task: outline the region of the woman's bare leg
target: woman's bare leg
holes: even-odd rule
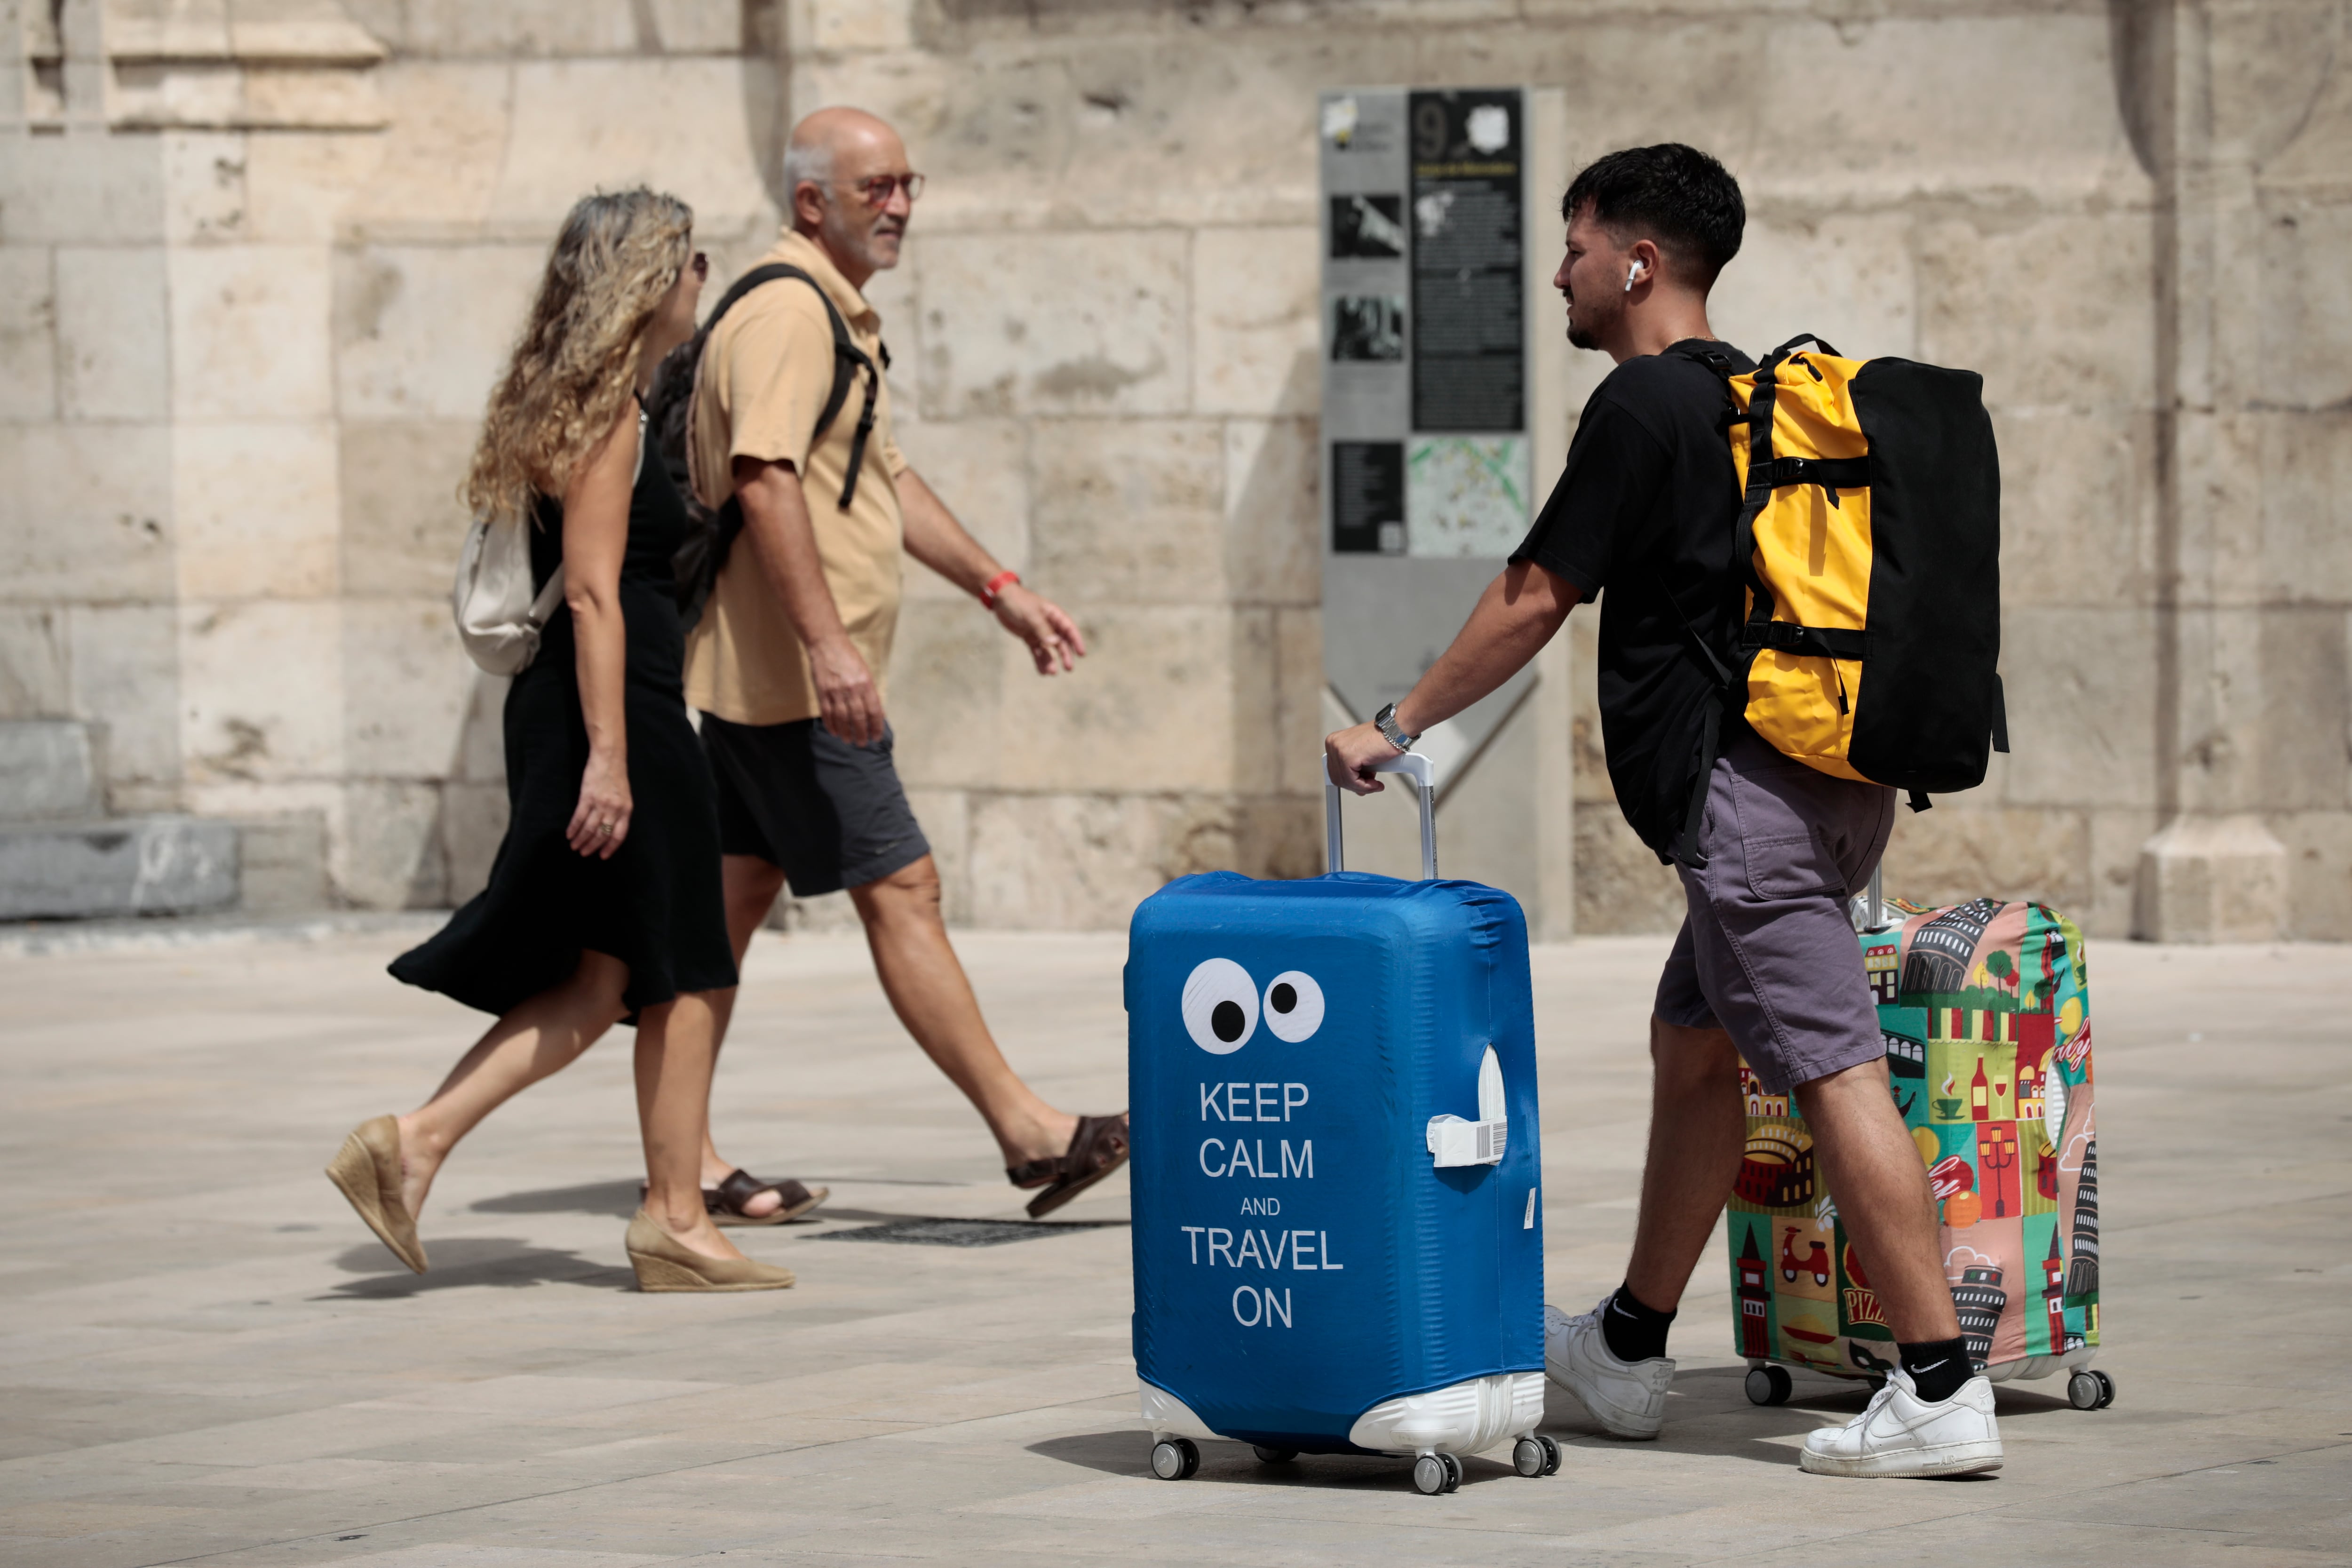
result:
[[[710,994],[687,994],[670,1003],[645,1009],[639,1016],[635,1059],[636,1092],[648,1181],[646,1212],[670,1235],[697,1252],[715,1258],[739,1258],[742,1256],[710,1220],[705,1209],[700,1184],[715,1048],[715,1024]]]
[[[623,1016],[627,965],[608,955],[586,951],[570,980],[530,998],[497,1020],[451,1071],[431,1098],[415,1110],[398,1118],[404,1170],[403,1196],[409,1215],[418,1217],[436,1172],[451,1150],[479,1121],[515,1093],[568,1066]]]

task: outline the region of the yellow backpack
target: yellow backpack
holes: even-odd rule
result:
[[[1731,450],[1743,493],[1732,545],[1742,593],[1738,644],[1728,661],[1693,632],[1690,642],[1734,710],[1774,748],[1824,773],[1906,789],[1913,810],[1927,810],[1929,796],[1981,784],[1991,750],[2008,751],[1999,657],[1999,468],[1979,374],[1895,359],[1850,360],[1809,333],[1777,347],[1752,374],[1734,374],[1721,353],[1678,350],[1723,374],[1729,391]],[[1674,858],[1702,866],[1696,840],[1720,721],[1710,711],[1692,806]]]

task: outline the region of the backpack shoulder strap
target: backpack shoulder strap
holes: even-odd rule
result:
[[[861,371],[866,377],[866,390],[860,418],[853,439],[845,482],[837,504],[845,511],[854,500],[862,469],[866,447],[874,424],[881,373],[868,355],[856,345],[840,311],[824,288],[808,272],[790,264],[772,263],[752,269],[730,288],[702,329],[706,334],[729,308],[751,289],[772,281],[792,279],[807,284],[816,295],[826,314],[834,344],[835,373],[829,395],[814,426],[811,445],[823,438],[846,403],[850,388]],[[889,363],[887,347],[882,350],[883,364]]]

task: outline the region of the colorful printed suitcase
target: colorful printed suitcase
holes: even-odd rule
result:
[[[1306,1453],[1380,1453],[1412,1458],[1415,1486],[1433,1495],[1460,1485],[1461,1457],[1510,1441],[1514,1468],[1530,1478],[1558,1469],[1559,1445],[1543,1436],[1542,1235],[1532,1005],[1524,915],[1507,892],[1471,882],[1437,880],[1425,758],[1396,760],[1419,787],[1426,880],[1344,872],[1335,789],[1327,806],[1333,873],[1307,880],[1261,882],[1228,871],[1179,879],[1138,906],[1124,988],[1129,1019],[1135,1356],[1154,1474],[1174,1481],[1198,1468],[1197,1437],[1247,1441],[1269,1465]]]
[[[1894,1095],[1926,1165],[1938,1207],[1946,1272],[1971,1359],[1994,1382],[2068,1373],[2068,1399],[2080,1409],[2111,1401],[2113,1381],[2089,1366],[2099,1342],[2099,1246],[2095,1089],[2083,938],[2072,921],[2042,905],[1981,900],[1934,910],[1881,904],[1874,879],[1870,897],[1855,900],[1864,966],[1877,1000]],[[1750,1363],[1746,1392],[1756,1404],[1780,1404],[1791,1392],[1788,1365],[1848,1377],[1882,1378],[1897,1358],[1893,1334],[1812,1160],[1812,1138],[1788,1096],[1769,1094],[1741,1064],[1748,1143],[1727,1217],[1735,1309],[1735,1350]]]

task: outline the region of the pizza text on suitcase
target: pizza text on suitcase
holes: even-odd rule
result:
[[[1479,1120],[1472,1121],[1449,1114],[1433,1117],[1426,1126],[1425,1140],[1436,1168],[1498,1164],[1504,1157],[1507,1140],[1507,1105],[1498,1058],[1491,1044],[1486,1047],[1480,1068],[1478,1090]]]

